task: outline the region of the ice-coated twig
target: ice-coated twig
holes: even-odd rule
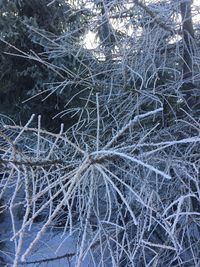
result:
[[[86,215],[85,221],[86,220],[83,231],[82,238],[80,246],[77,260],[76,265],[77,267],[81,267],[82,263],[82,262],[84,259],[84,251],[85,245],[87,241],[86,238],[87,238],[87,234],[89,222],[90,217],[91,213],[92,205],[94,190],[94,178],[95,172],[94,174],[94,169],[93,167],[89,167],[92,169],[88,171],[88,174],[90,178],[90,186],[89,184],[90,191],[89,189],[88,203],[86,207],[87,208]]]
[[[115,150],[103,150],[96,152],[91,155],[102,155],[101,158],[102,159],[107,156],[117,156],[131,161],[144,167],[149,169],[151,171],[155,172],[155,173],[160,175],[167,179],[171,179],[171,176],[157,169],[151,165],[148,164],[142,161],[124,153],[115,151]]]
[[[103,149],[105,150],[111,147],[116,140],[129,128],[133,126],[135,123],[141,121],[139,120],[155,114],[159,112],[163,111],[163,108],[161,108],[151,111],[148,112],[144,114],[136,115],[133,120],[130,120],[128,124],[125,125],[122,129],[118,131],[116,135],[109,141]]]
[[[100,120],[99,107],[99,103],[98,94],[96,94],[96,102],[97,116],[97,129],[96,144],[96,148],[97,152],[99,149],[99,145],[100,139],[99,141],[99,136],[100,132],[99,134],[100,128]]]
[[[72,181],[64,197],[60,203],[58,205],[54,211],[43,226],[42,227],[40,231],[37,234],[35,238],[31,243],[24,253],[21,258],[22,261],[25,261],[26,258],[36,244],[41,238],[41,237],[47,229],[47,228],[59,211],[65,202],[66,199],[70,196],[75,185],[75,184],[80,182],[79,179],[83,171],[87,169],[88,165],[87,161],[85,162],[83,162]]]
[[[24,172],[25,178],[24,176],[25,182],[25,187],[26,209],[25,214],[23,218],[23,225],[25,224],[28,218],[30,211],[30,203],[29,186],[29,179],[27,171],[25,166],[23,166]],[[20,255],[22,248],[22,247],[24,240],[25,228],[20,234],[18,239],[17,246],[15,254],[15,258],[14,260],[13,267],[17,267],[19,263]]]
[[[108,183],[110,183],[114,189],[119,195],[121,199],[126,206],[131,215],[132,218],[135,225],[137,225],[137,223],[138,225],[137,220],[133,212],[133,211],[128,203],[125,198],[117,187],[109,177],[104,171],[104,170],[101,169],[101,167],[97,166],[96,167],[98,170],[103,176],[104,177],[108,180]]]

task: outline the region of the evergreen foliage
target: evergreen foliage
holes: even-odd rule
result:
[[[56,87],[68,77],[67,72],[57,70],[62,66],[64,66],[74,73],[80,67],[80,63],[75,59],[75,55],[78,50],[78,43],[80,40],[80,24],[81,16],[70,16],[71,12],[70,6],[64,1],[57,1],[48,7],[48,1],[44,0],[24,1],[13,1],[5,0],[1,2],[1,9],[0,32],[2,41],[0,58],[1,62],[0,96],[1,102],[1,112],[11,115],[18,122],[24,123],[32,113],[42,114],[44,121],[44,127],[53,130],[57,130],[62,120],[51,120],[59,111],[63,110],[66,99],[72,96],[73,87],[69,85],[62,86],[62,91],[67,87],[64,94],[61,94],[59,89],[49,95],[52,95],[43,103],[49,93],[50,87]],[[62,40],[63,45],[63,52],[57,46]],[[70,50],[68,53],[67,49],[75,46],[74,51]],[[30,101],[25,100],[37,95],[39,95]],[[65,122],[70,126],[70,120],[68,117]],[[81,90],[81,86],[76,90]],[[60,51],[56,51],[57,47]],[[53,40],[58,40],[57,43]]]

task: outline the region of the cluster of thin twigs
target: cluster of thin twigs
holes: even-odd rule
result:
[[[29,258],[47,230],[59,227],[63,234],[77,237],[77,249],[72,253],[65,253],[63,257],[75,257],[75,266],[80,267],[89,255],[89,266],[196,266],[200,265],[199,242],[200,189],[199,180],[200,125],[198,120],[185,111],[180,120],[171,122],[178,117],[177,112],[178,101],[182,101],[179,89],[183,82],[180,69],[180,61],[183,43],[177,40],[179,35],[179,25],[176,21],[177,1],[170,9],[168,1],[159,7],[160,13],[137,1],[119,3],[115,0],[101,6],[101,13],[90,13],[91,21],[88,27],[94,31],[106,25],[110,28],[109,35],[99,36],[98,47],[90,51],[83,47],[66,43],[70,35],[59,37],[49,37],[35,29],[31,29],[46,40],[46,55],[35,55],[16,50],[26,58],[39,61],[58,74],[63,81],[49,84],[47,90],[50,94],[56,92],[66,97],[65,90],[72,85],[83,85],[84,89],[73,93],[64,110],[58,116],[69,114],[79,117],[75,124],[67,131],[62,124],[59,133],[52,133],[42,129],[42,116],[32,116],[25,126],[17,126],[2,121],[0,132],[0,162],[1,166],[0,199],[8,199],[5,207],[9,212],[12,225],[12,239],[15,247],[13,266],[32,263]],[[63,66],[56,66],[48,60],[48,56],[63,57],[67,54],[76,58],[80,69],[71,71]],[[194,74],[192,83],[199,82],[198,47],[194,46],[196,50],[193,58]],[[169,97],[173,97],[173,103],[168,103],[173,118],[166,123],[166,112],[164,102]],[[123,16],[123,27],[130,27],[130,34],[112,30]],[[37,233],[25,248],[24,240],[36,223],[38,227]],[[76,96],[80,97],[80,107],[69,108],[70,104]],[[22,209],[23,219],[18,223],[16,213],[17,208]],[[135,16],[144,17],[145,13],[147,20],[133,22]],[[157,84],[160,78],[167,74],[168,78],[161,84]],[[54,258],[34,262],[54,261]],[[165,14],[169,16],[168,20],[162,21]],[[106,23],[97,26],[102,20]],[[83,8],[82,12],[89,11]]]
[[[1,131],[1,157],[2,175],[0,187],[1,197],[12,191],[8,206],[12,223],[13,235],[11,239],[15,244],[15,253],[14,266],[18,266],[19,262],[25,262],[34,250],[34,248],[48,229],[61,225],[62,233],[72,235],[76,232],[79,238],[77,249],[73,254],[76,258],[76,266],[81,266],[86,256],[90,255],[93,266],[103,265],[114,266],[151,266],[156,263],[160,266],[174,264],[186,264],[189,258],[192,264],[198,264],[198,241],[197,234],[192,235],[192,231],[199,233],[199,210],[200,191],[198,178],[199,172],[199,160],[198,155],[200,138],[199,133],[200,128],[198,122],[193,128],[193,136],[178,131],[181,125],[184,130],[184,122],[180,122],[174,129],[161,129],[160,125],[163,109],[162,107],[136,115],[136,111],[127,114],[126,106],[134,108],[137,99],[126,96],[119,110],[119,101],[115,108],[113,102],[123,98],[111,97],[106,104],[106,110],[104,99],[96,94],[96,106],[93,110],[88,122],[81,127],[81,121],[65,133],[62,126],[59,134],[54,134],[41,129],[41,118],[37,117],[38,125],[35,129],[30,126],[34,118],[34,114],[24,127],[4,125]],[[23,241],[27,232],[31,230],[39,215],[42,219],[42,223],[36,235],[24,252]],[[17,206],[23,206],[23,219],[20,226],[16,224],[16,217],[15,210]],[[181,137],[177,141],[173,137],[173,131]]]

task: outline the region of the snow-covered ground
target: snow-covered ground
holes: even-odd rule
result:
[[[22,248],[20,252],[19,263],[15,266],[20,267],[26,266],[33,267],[37,266],[44,267],[48,266],[51,267],[63,267],[67,266],[74,267],[76,266],[76,261],[75,252],[77,251],[78,241],[78,237],[75,231],[70,234],[67,231],[63,233],[63,228],[59,227],[51,226],[45,231],[41,238],[31,251],[31,252],[26,259],[26,263],[20,263],[21,257],[34,239],[41,228],[45,222],[41,222],[33,223],[29,228],[27,227],[25,231],[23,239]],[[19,239],[12,240],[13,232],[17,232],[22,227],[23,221],[23,209],[22,205],[17,205],[13,211],[12,218],[8,206],[1,204],[1,210],[4,210],[0,217],[0,266],[1,267],[8,266],[6,267],[14,266],[14,260],[15,260],[17,248],[17,242],[19,245]],[[5,192],[7,192],[4,197],[4,203],[9,203],[13,193],[11,188]],[[86,256],[82,263],[81,267],[91,266],[89,263],[89,258],[90,257]],[[4,262],[1,262],[2,258]],[[23,195],[23,192],[20,193]]]
[[[76,266],[75,259],[73,255],[76,250],[76,243],[77,241],[76,234],[69,236],[69,234],[65,233],[58,229],[50,230],[49,228],[44,234],[42,238],[38,243],[31,253],[26,259],[28,264],[19,264],[18,267],[27,266],[33,267],[37,266],[44,267],[49,266],[53,267]],[[5,261],[5,265],[1,262],[0,266],[13,266],[13,262],[15,257],[15,245],[14,241],[11,241],[12,234],[12,227],[11,220],[9,214],[6,214],[3,221],[0,225],[0,237],[3,244],[1,248],[0,255]],[[26,232],[23,243],[21,254],[23,254],[32,241],[41,225],[40,223],[33,225],[30,230]],[[89,259],[86,256],[86,258],[82,265],[84,267],[88,266]],[[21,225],[22,221],[19,220],[15,222],[16,227]],[[69,254],[69,256],[66,255]]]

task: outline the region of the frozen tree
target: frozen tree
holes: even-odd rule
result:
[[[200,162],[199,79],[199,56],[200,51],[199,36],[198,7],[191,1],[114,1],[101,0],[97,1],[66,1],[70,8],[64,13],[71,22],[57,35],[51,35],[47,29],[40,30],[24,22],[29,31],[37,35],[38,41],[42,37],[41,46],[45,52],[32,53],[2,38],[2,42],[14,52],[7,56],[22,56],[31,62],[38,62],[52,72],[53,80],[49,80],[47,98],[54,93],[63,99],[65,106],[54,116],[54,120],[68,116],[76,119],[70,127],[63,123],[57,133],[44,128],[42,116],[33,114],[24,126],[16,125],[3,114],[1,118],[0,131],[0,161],[1,167],[0,190],[1,212],[7,217],[6,222],[11,224],[12,232],[9,237],[14,247],[14,252],[11,256],[2,248],[2,258],[12,266],[43,266],[47,263],[58,266],[61,259],[67,260],[74,266],[191,266],[200,266],[199,246],[200,230],[199,226],[200,202],[199,167]],[[62,234],[57,250],[53,256],[42,255],[34,256],[44,242],[49,245],[44,237],[47,232]],[[72,236],[75,244],[72,251],[67,249],[63,254],[57,253],[62,244],[67,244]],[[93,46],[89,50],[87,40],[95,36]],[[73,66],[62,60],[66,56],[74,62]],[[41,88],[35,95],[46,93],[47,89]],[[58,1],[52,1],[45,4],[47,8]],[[78,15],[80,24],[74,24]],[[34,93],[28,101],[33,101]]]

